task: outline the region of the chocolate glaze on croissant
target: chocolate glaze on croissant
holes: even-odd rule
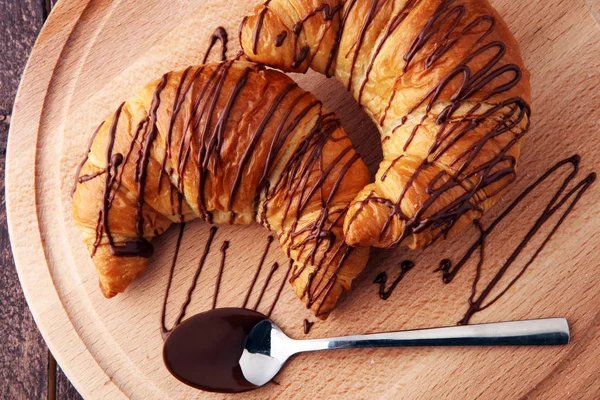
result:
[[[482,216],[515,180],[520,144],[529,127],[530,77],[524,67],[517,44],[504,21],[486,0],[268,0],[256,8],[254,15],[245,18],[240,29],[240,42],[248,58],[287,71],[304,72],[309,68],[335,78],[345,85],[378,126],[381,134],[384,159],[381,163],[375,181],[361,191],[351,206],[345,221],[346,240],[351,245],[424,247],[456,231],[469,222]]]
[[[79,169],[73,195],[73,217],[81,229],[98,271],[101,289],[107,298],[123,291],[147,266],[152,251],[151,238],[163,233],[171,224],[200,217],[208,222],[246,224],[257,221],[278,234],[282,248],[294,262],[291,281],[298,296],[321,318],[331,311],[342,291],[349,289],[352,281],[365,266],[368,255],[367,249],[353,249],[344,243],[343,222],[350,202],[368,181],[367,169],[334,115],[326,111],[320,102],[280,72],[265,69],[255,64],[229,60],[224,62],[188,68],[184,71],[170,72],[141,90],[136,97],[125,102],[99,127],[91,141],[89,150]]]

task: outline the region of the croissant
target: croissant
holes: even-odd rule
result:
[[[192,67],[182,71],[170,72],[144,88],[133,98],[121,104],[114,114],[104,121],[91,139],[89,150],[78,170],[73,195],[73,217],[83,236],[98,272],[102,292],[107,298],[122,292],[148,267],[148,257],[153,253],[152,238],[163,233],[171,224],[200,218],[211,223],[247,224],[256,221],[277,233],[282,248],[293,261],[291,280],[296,293],[317,316],[324,318],[333,308],[339,296],[365,266],[369,250],[349,247],[344,241],[343,222],[350,202],[369,179],[366,167],[337,119],[323,107],[322,103],[280,72],[242,61],[229,60],[225,62]]]
[[[523,64],[518,46],[504,21],[486,0],[269,0],[255,8],[255,14],[244,19],[240,28],[240,41],[247,58],[285,71],[304,72],[311,68],[342,83],[369,115],[380,131],[383,156],[375,181],[364,187],[353,202],[346,216],[344,226],[347,243],[353,246],[395,247],[402,244],[414,249],[425,247],[456,232],[485,213],[515,180],[521,142],[529,128],[530,112],[530,90],[529,75]]]

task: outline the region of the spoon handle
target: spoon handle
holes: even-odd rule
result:
[[[383,347],[438,346],[486,346],[509,345],[513,346],[530,345],[563,345],[569,342],[570,336],[568,323],[565,318],[542,319],[460,326],[380,333],[311,340],[304,340],[296,341],[297,352],[332,349],[351,348]]]

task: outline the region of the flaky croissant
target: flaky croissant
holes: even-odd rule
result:
[[[248,58],[286,71],[305,72],[309,67],[328,76],[333,76],[349,90],[377,125],[381,134],[384,159],[381,163],[375,181],[364,188],[351,206],[345,221],[346,240],[351,245],[424,247],[456,231],[489,210],[515,179],[521,141],[529,127],[530,77],[524,67],[517,43],[503,20],[486,0],[268,0],[257,7],[254,15],[245,18],[240,29],[240,42]]]
[[[102,291],[107,298],[121,292],[146,269],[152,250],[151,239],[165,231],[171,224],[200,217],[208,222],[246,224],[257,221],[278,234],[281,246],[294,261],[291,280],[297,294],[317,316],[324,317],[331,311],[340,295],[364,267],[368,256],[367,249],[353,249],[344,243],[343,222],[349,203],[368,181],[367,169],[334,115],[326,111],[320,102],[282,73],[245,62],[229,60],[169,73],[144,88],[133,98],[125,102],[98,128],[78,172],[73,195],[73,216],[84,237],[98,271]]]

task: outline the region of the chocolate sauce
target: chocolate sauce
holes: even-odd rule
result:
[[[352,82],[357,58],[359,54],[362,47],[367,30],[369,26],[373,21],[380,6],[380,0],[372,0],[371,5],[368,12],[363,21],[363,24],[360,29],[358,37],[356,41],[352,47],[354,49],[354,53],[351,65],[347,86],[347,90],[350,90],[352,86]],[[360,95],[359,97],[359,106],[360,104]]]
[[[137,206],[136,213],[136,230],[139,240],[145,242],[150,246],[149,242],[145,241],[144,236],[144,228],[143,207],[145,203],[145,193],[147,177],[148,163],[149,165],[151,151],[155,140],[158,134],[158,130],[156,126],[157,113],[161,103],[160,96],[167,84],[169,73],[163,75],[154,93],[148,117],[147,131],[149,127],[149,133],[145,134],[146,138],[144,144],[141,158],[138,158],[138,162],[136,170],[138,173],[135,178],[138,184]],[[132,255],[136,255],[134,252]]]
[[[264,21],[265,15],[268,10],[268,6],[269,6],[271,0],[266,0],[263,5],[263,7],[260,12],[258,18],[257,25],[253,38],[253,54],[257,54],[258,43],[260,38],[260,32],[261,32]],[[243,26],[244,20],[241,26]]]
[[[123,155],[119,153],[113,154],[113,150],[118,122],[125,103],[122,103],[114,115],[109,131],[106,152],[106,175],[102,201],[102,206],[99,212],[95,233],[96,234],[91,255],[94,256],[96,251],[102,240],[103,234],[107,235],[110,253],[116,256],[130,256],[151,257],[153,250],[152,245],[141,236],[138,241],[128,241],[121,245],[116,245],[110,230],[109,223],[109,211],[115,196],[110,196],[114,184],[117,179],[118,173],[118,168],[123,164]]]
[[[279,265],[276,261],[272,266],[266,279],[262,289],[258,297],[254,307],[253,310],[257,310],[261,302],[265,292],[272,278],[274,273],[278,270],[279,266]]]
[[[202,220],[212,223],[212,210],[207,195],[212,189],[207,186],[223,173],[222,150],[232,113],[249,79],[264,72],[264,66],[248,65],[241,70],[236,69],[235,77],[229,76],[235,60],[227,60],[220,63],[187,68],[183,71],[165,74],[156,86],[147,115],[135,126],[128,151],[123,155],[112,155],[112,149],[123,106],[114,114],[108,142],[106,168],[100,175],[105,179],[104,206],[99,212],[93,255],[106,232],[113,255],[149,257],[153,249],[143,229],[153,221],[146,212],[145,198],[150,160],[155,158],[160,166],[156,190],[171,200],[171,211],[182,222],[191,216],[183,216],[183,202],[189,203]],[[310,263],[313,273],[305,294],[309,308],[318,303],[317,313],[335,283],[338,273],[351,251],[343,240],[341,230],[347,207],[330,208],[345,175],[360,157],[354,151],[349,139],[333,137],[340,124],[333,114],[324,112],[320,100],[306,101],[309,94],[291,82],[279,88],[269,107],[260,111],[260,121],[238,159],[227,163],[235,168],[224,211],[229,213],[229,223],[236,223],[236,210],[246,205],[236,203],[241,188],[247,189],[246,179],[258,168],[260,178],[255,186],[253,213],[262,224],[270,229],[268,213],[272,198],[282,203],[284,224],[280,244],[288,250],[288,257],[294,250],[297,262],[290,281],[296,280]],[[125,170],[135,162],[133,177],[137,184],[135,222],[137,240],[117,245],[113,243],[108,220],[108,213],[121,187]],[[170,107],[164,155],[154,153],[158,134],[156,123],[159,111]],[[329,141],[345,140],[348,144],[333,161],[323,162],[323,148]],[[161,95],[168,82],[176,86],[172,105],[162,103]],[[225,30],[217,29],[211,38],[209,52],[220,39],[225,52],[226,38]],[[256,147],[268,148],[265,164],[251,161]],[[314,127],[301,137],[296,129],[310,119]],[[197,184],[196,199],[186,198],[186,184]],[[323,15],[331,21],[338,9],[322,8]],[[185,179],[189,168],[197,168],[195,180]],[[181,127],[176,125],[183,112],[188,113]],[[276,162],[281,162],[276,176],[272,176]],[[255,283],[253,282],[244,302],[245,307]],[[278,113],[284,101],[287,110]],[[312,216],[307,223],[305,216],[309,211]],[[93,177],[83,177],[83,184]],[[162,233],[154,228],[153,235]],[[275,86],[266,85],[264,91]]]
[[[450,283],[459,271],[478,249],[478,262],[470,296],[468,300],[468,308],[459,324],[467,324],[473,315],[478,312],[486,309],[498,301],[512,287],[531,265],[562,224],[574,207],[596,179],[596,173],[591,173],[571,187],[567,188],[571,182],[575,180],[579,170],[580,158],[577,154],[557,163],[527,188],[485,229],[476,219],[475,224],[479,230],[480,234],[477,240],[460,259],[453,268],[450,260],[446,259],[441,262],[439,269],[442,273],[444,283]],[[521,241],[517,243],[512,253],[502,263],[493,277],[478,295],[477,290],[485,257],[484,250],[487,238],[493,231],[531,192],[566,166],[570,166],[571,171],[565,179],[559,185],[539,217]],[[559,212],[560,217],[529,259],[525,262],[516,276],[494,297],[484,304],[484,302],[527,245],[536,235],[539,230],[551,217]],[[564,207],[564,211],[558,211]]]
[[[161,311],[161,322],[160,329],[163,340],[165,340],[171,330],[166,327],[166,308],[171,287],[174,275],[176,265],[182,240],[185,228],[185,224],[179,224],[179,232],[173,257],[171,263],[169,271],[168,279],[163,300]]]
[[[375,62],[383,47],[388,41],[394,32],[400,27],[402,23],[408,16],[419,0],[408,0],[401,11],[393,16],[382,38],[379,42],[365,72],[365,77],[360,87],[357,99],[358,104],[362,105],[362,97],[371,72]],[[361,42],[366,31],[361,31]],[[383,125],[384,120],[382,119],[379,125]]]
[[[267,314],[267,317],[270,317],[280,297],[282,291],[286,282],[287,282],[288,277],[293,265],[293,260],[290,260],[288,268],[284,277],[282,280],[276,295]]]
[[[78,166],[76,170],[74,183],[71,190],[71,198],[76,191],[78,183],[83,183],[79,182],[80,176],[81,171],[83,167],[88,160],[92,145],[98,133],[104,124],[105,122],[104,120],[96,129],[90,139],[87,148],[86,152],[82,160]]]
[[[229,246],[229,241],[224,241],[221,250],[221,261],[215,285],[215,292],[214,290],[212,309],[215,309],[217,304],[217,300],[223,273],[225,264],[226,256],[226,252]]]
[[[202,64],[205,64],[213,48],[219,40],[221,44],[221,61],[225,61],[227,59],[226,55],[227,51],[228,35],[226,30],[220,25],[212,34],[209,40],[209,45],[207,49],[203,58]]]
[[[287,37],[287,31],[282,31],[279,35],[278,34],[274,40],[274,43],[275,47],[279,47],[283,45],[284,42]]]
[[[190,386],[206,391],[226,393],[234,393],[247,391],[258,388],[244,378],[239,362],[243,351],[246,337],[254,326],[267,317],[257,312],[239,308],[221,308],[193,316],[180,324],[177,328],[173,330],[164,343],[163,352],[163,359],[168,370],[180,381]]]
[[[106,170],[102,170],[93,173],[80,176],[77,180],[77,183],[84,183],[89,181],[93,179],[106,173]]]
[[[199,261],[198,266],[192,279],[192,281],[187,293],[186,298],[181,308],[178,316],[175,321],[174,327],[178,326],[181,322],[185,316],[188,307],[191,302],[192,296],[198,281],[198,279],[202,271],[212,244],[217,228],[213,226],[210,230],[209,236],[205,245],[205,247],[201,257]]]
[[[482,41],[493,31],[496,22],[491,15],[478,18],[461,30],[457,31],[458,24],[464,18],[464,6],[451,7],[455,0],[446,0],[441,3],[422,30],[415,38],[404,58],[403,74],[407,73],[416,57],[434,37],[441,36],[425,58],[424,68],[429,69],[465,35],[476,34],[480,35],[471,53],[463,60],[409,111],[408,116],[425,104],[426,111],[419,124],[415,126],[403,147],[406,152],[423,123],[430,114],[439,97],[449,84],[456,79],[462,79],[462,84],[451,98],[451,103],[444,108],[435,119],[440,128],[427,155],[408,180],[397,200],[393,201],[371,194],[359,204],[359,208],[349,221],[351,225],[369,202],[377,202],[390,208],[388,217],[380,232],[379,240],[383,240],[394,220],[403,221],[403,232],[387,245],[394,248],[410,235],[429,230],[434,234],[428,245],[445,236],[465,213],[472,211],[481,211],[481,203],[505,189],[516,177],[516,160],[507,154],[529,130],[529,105],[522,98],[513,98],[502,101],[485,112],[479,111],[481,104],[491,97],[508,91],[515,87],[523,75],[518,65],[508,64],[498,67],[507,49],[505,44],[497,41],[482,45]],[[429,184],[426,189],[429,197],[412,216],[405,215],[401,209],[400,204],[421,173],[436,163],[460,140],[488,120],[495,124],[462,154],[458,155],[450,167],[455,171],[441,171]],[[478,165],[474,164],[477,157],[486,144],[502,135],[508,135],[505,147],[489,160]],[[465,193],[431,215],[424,217],[441,196],[458,189]],[[484,88],[490,93],[479,100],[461,118],[454,115],[456,110]],[[472,71],[468,65],[474,58],[490,54],[490,59],[479,71]],[[394,17],[394,24],[402,22],[408,9]],[[395,95],[394,90],[380,123],[385,122],[385,114],[391,105]],[[499,184],[500,188],[481,196],[487,188]],[[406,115],[393,131],[404,125],[408,119]],[[383,181],[398,158],[382,176]],[[502,77],[506,77],[503,83],[492,87]],[[387,29],[390,34],[394,29]]]
[[[457,5],[455,0],[441,0],[423,27],[414,37],[402,59],[404,64],[396,81],[411,73],[418,62],[426,70],[436,67],[442,58],[465,37],[475,37],[471,51],[418,102],[396,126],[392,127],[394,132],[408,122],[408,116],[425,104],[426,109],[420,123],[416,124],[404,145],[405,153],[428,117],[433,117],[439,128],[433,144],[406,184],[399,198],[393,201],[371,194],[360,203],[349,224],[353,223],[369,202],[377,202],[390,208],[389,215],[380,232],[379,239],[383,240],[394,220],[402,221],[403,232],[388,243],[388,247],[399,246],[408,236],[428,230],[433,233],[428,245],[445,236],[465,213],[481,211],[483,202],[499,193],[515,180],[516,160],[508,153],[528,131],[530,110],[524,99],[517,97],[498,102],[488,110],[482,111],[482,105],[492,97],[508,92],[522,80],[522,72],[519,66],[507,63],[504,59],[507,49],[506,44],[499,41],[485,41],[497,27],[494,15],[482,15],[470,21],[464,5]],[[386,3],[382,0],[373,0],[365,7],[359,9],[357,0],[347,0],[331,10],[329,5],[322,5],[300,16],[292,28],[294,47],[292,68],[298,68],[307,58],[309,64],[312,56],[299,36],[306,21],[323,11],[323,20],[328,24],[338,14],[335,38],[330,49],[325,74],[329,77],[335,73],[335,63],[348,21],[362,21],[357,37],[345,57],[351,61],[347,87],[349,91],[358,85],[357,99],[360,106],[367,82],[382,49],[407,18],[422,2],[418,0],[409,0],[390,17],[389,21],[368,61],[365,77],[359,84],[353,82],[354,72],[367,33]],[[408,190],[414,185],[421,174],[437,164],[452,146],[479,127],[490,125],[481,137],[454,160],[427,188],[430,198],[412,216],[404,215],[400,206]],[[437,115],[431,115],[439,98],[451,82],[462,79],[462,83],[443,110]],[[482,162],[478,157],[488,142],[499,140],[507,144],[492,159]],[[448,192],[456,193],[459,189],[465,192],[449,204],[433,213],[429,211]],[[382,127],[397,94],[395,86],[379,121]],[[488,57],[489,61],[477,70],[471,70],[472,60]],[[263,9],[253,32],[256,44],[262,28]],[[457,116],[456,111],[471,102],[471,108]],[[398,160],[398,157],[381,177],[382,182]],[[492,186],[501,187],[492,194],[484,192]],[[487,92],[486,96],[477,96],[483,91]]]
[[[248,302],[261,270],[271,245],[274,239],[272,235],[268,235],[267,242],[264,250],[260,260],[257,266],[257,268],[250,285],[242,305],[242,308],[245,308],[247,306]]]
[[[379,295],[380,299],[385,300],[389,299],[395,289],[406,274],[409,271],[414,267],[414,262],[406,260],[401,263],[400,268],[400,272],[397,278],[395,279],[387,290],[385,288],[388,279],[388,275],[385,271],[378,274],[373,282],[375,284],[379,284]]]
[[[304,319],[303,324],[303,328],[304,334],[308,334],[309,333],[311,329],[314,324],[314,322],[312,322],[306,319]]]

